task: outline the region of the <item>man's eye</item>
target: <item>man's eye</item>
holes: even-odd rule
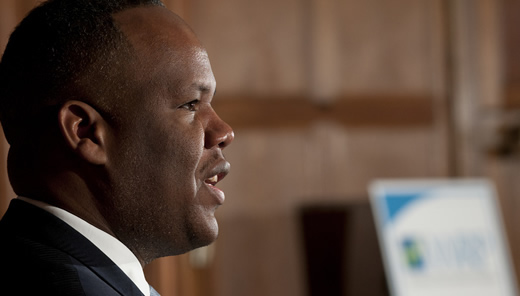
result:
[[[185,110],[192,111],[197,111],[199,102],[199,100],[194,100],[180,106],[180,108],[187,109]]]

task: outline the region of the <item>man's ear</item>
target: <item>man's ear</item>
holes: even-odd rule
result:
[[[66,102],[60,109],[58,117],[60,129],[65,142],[76,154],[92,164],[101,165],[106,163],[107,159],[106,143],[107,129],[106,123],[102,116],[92,107],[84,102],[71,100]]]

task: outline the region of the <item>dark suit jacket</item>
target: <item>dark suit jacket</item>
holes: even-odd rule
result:
[[[0,295],[94,295],[98,296],[127,295],[143,295],[135,285],[111,260],[86,238],[60,219],[49,213],[39,208],[20,200],[12,200],[8,210],[0,222]]]

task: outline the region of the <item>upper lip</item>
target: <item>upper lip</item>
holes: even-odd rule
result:
[[[229,162],[223,160],[213,167],[206,177],[204,181],[204,182],[208,184],[215,185],[227,176],[230,170],[230,166]],[[214,180],[215,178],[216,176],[216,180]]]

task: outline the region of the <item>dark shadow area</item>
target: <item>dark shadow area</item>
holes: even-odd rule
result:
[[[374,222],[369,203],[365,204],[319,205],[307,205],[301,208],[299,213],[306,267],[307,290],[309,296],[353,296],[357,295],[370,296],[385,296],[389,295]]]

